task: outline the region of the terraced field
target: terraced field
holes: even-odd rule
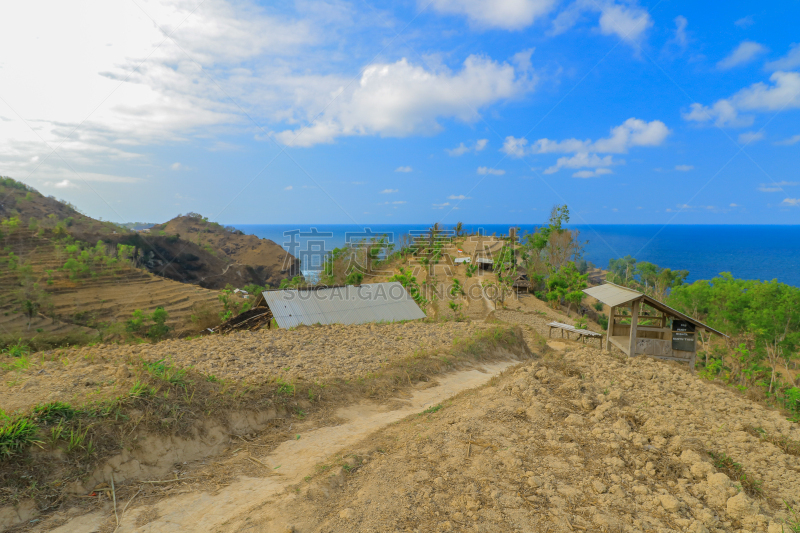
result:
[[[57,247],[55,241],[26,230],[20,230],[2,240],[4,259],[12,252],[17,259],[17,268],[2,268],[0,272],[0,333],[7,335],[18,334],[26,336],[38,333],[65,333],[73,331],[91,332],[100,324],[129,319],[134,309],[150,312],[162,305],[169,314],[168,324],[179,331],[191,324],[190,317],[199,307],[205,306],[209,312],[215,313],[219,310],[218,292],[162,278],[123,263],[112,269],[101,270],[84,279],[72,280],[62,270],[66,257]],[[28,328],[28,318],[22,314],[17,295],[20,289],[21,273],[29,264],[30,268],[29,277],[47,292],[52,306],[45,315],[34,317]]]

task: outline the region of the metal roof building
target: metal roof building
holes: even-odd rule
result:
[[[328,324],[360,324],[374,322],[388,322],[419,319],[427,317],[399,282],[386,282],[356,286],[335,287],[320,289],[289,289],[266,291],[262,293],[264,299],[279,327],[288,328],[301,325]]]

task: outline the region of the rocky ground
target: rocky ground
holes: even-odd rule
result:
[[[193,367],[200,372],[218,379],[240,382],[260,382],[280,376],[284,379],[302,378],[310,381],[333,378],[351,379],[374,372],[390,361],[419,352],[433,352],[450,348],[456,339],[463,339],[489,326],[482,322],[443,322],[437,323],[408,322],[404,323],[343,326],[314,326],[288,330],[278,329],[236,333],[223,336],[207,336],[191,340],[169,340],[154,344],[128,345],[103,345],[65,350],[53,350],[32,354],[29,367],[0,370],[0,405],[8,414],[44,402],[63,401],[77,406],[88,400],[113,396],[130,387],[131,367],[145,361],[165,360],[179,368]]]
[[[566,350],[508,371],[492,385],[463,393],[434,412],[418,414],[373,435],[359,446],[328,463],[338,468],[301,485],[278,509],[270,505],[268,513],[254,512],[247,523],[265,531],[327,532],[464,531],[487,532],[531,531],[764,532],[798,531],[781,522],[789,517],[785,504],[800,508],[800,458],[796,457],[800,430],[778,413],[699,378],[679,366],[647,358],[623,359],[574,343],[567,343]],[[726,455],[728,468],[719,460]],[[783,439],[782,447],[770,444]],[[786,444],[795,441],[794,452]]]

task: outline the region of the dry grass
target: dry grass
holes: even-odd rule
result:
[[[758,480],[744,471],[742,465],[726,454],[709,451],[708,454],[713,460],[713,464],[720,472],[724,473],[735,482],[739,483],[743,491],[748,495],[752,497],[759,497],[763,496],[762,481]]]
[[[800,441],[793,440],[785,436],[777,436],[768,434],[766,430],[748,425],[745,427],[745,431],[751,435],[774,445],[786,454],[796,456],[800,456]]]
[[[26,419],[36,424],[42,447],[29,446],[0,462],[0,505],[16,502],[26,498],[35,498],[41,508],[57,508],[70,498],[63,490],[67,484],[85,476],[124,447],[135,446],[133,431],[157,434],[168,434],[189,437],[198,424],[214,418],[226,425],[229,412],[254,412],[273,409],[284,419],[275,423],[276,433],[281,433],[284,426],[313,415],[323,416],[335,407],[360,398],[386,399],[405,388],[434,375],[474,363],[500,358],[512,354],[523,358],[531,355],[518,328],[496,327],[482,331],[472,338],[456,341],[450,350],[420,353],[395,361],[379,372],[357,379],[334,379],[326,382],[288,381],[266,375],[259,385],[220,380],[189,369],[176,368],[168,362],[128,361],[134,370],[134,384],[126,393],[114,398],[79,407],[69,407],[70,417],[36,418],[34,411],[16,416],[15,420]]]

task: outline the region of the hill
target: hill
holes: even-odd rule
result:
[[[300,262],[272,240],[259,238],[253,235],[248,235],[231,227],[224,227],[197,214],[176,217],[165,223],[153,226],[149,232],[149,236],[178,235],[179,243],[175,242],[169,252],[175,252],[189,243],[223,261],[226,267],[225,273],[207,281],[205,286],[223,289],[226,283],[240,286],[251,283],[263,286],[278,286],[282,280],[300,274]],[[208,264],[214,264],[213,260],[207,258]],[[192,251],[195,255],[200,252]]]

